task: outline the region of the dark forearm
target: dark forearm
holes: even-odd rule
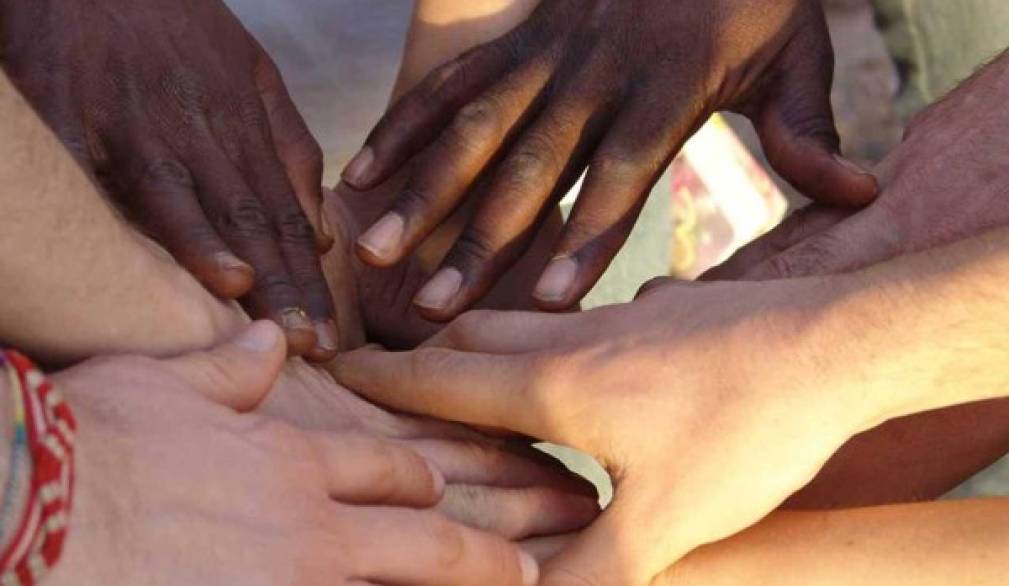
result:
[[[1009,452],[1009,400],[995,400],[955,407],[894,420],[854,438],[835,455],[811,484],[791,498],[785,508],[807,510],[857,507],[935,499],[943,495]]]

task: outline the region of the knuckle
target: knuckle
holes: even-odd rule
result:
[[[315,242],[314,230],[304,213],[299,207],[293,207],[279,213],[276,218],[276,226],[282,240],[300,246],[311,246],[314,250]]]
[[[593,173],[598,176],[605,177],[609,182],[617,184],[639,184],[637,178],[642,175],[643,170],[653,169],[662,164],[657,160],[646,160],[632,156],[628,153],[615,150],[601,151],[592,159],[590,167]]]
[[[403,213],[404,217],[408,217],[425,214],[430,210],[438,199],[434,192],[425,187],[412,182],[401,192],[396,201],[395,206],[398,211]]]
[[[256,289],[260,292],[265,295],[267,299],[278,301],[285,300],[296,300],[300,298],[296,289],[289,276],[281,270],[277,269],[269,269],[267,270],[259,270],[256,274]],[[286,306],[294,306],[299,304],[296,302],[281,302],[280,304]]]
[[[169,187],[190,190],[194,188],[194,182],[188,169],[180,162],[171,158],[154,158],[145,161],[142,165],[137,178],[137,183],[142,187],[160,188]]]
[[[478,152],[490,146],[501,137],[501,121],[500,110],[494,100],[487,98],[481,98],[464,106],[439,140],[442,146],[448,150],[469,153]]]
[[[557,167],[558,158],[552,141],[538,135],[533,135],[514,153],[503,164],[498,174],[498,179],[506,190],[528,191],[548,187],[551,174]]]
[[[224,225],[232,231],[244,237],[261,238],[270,233],[270,222],[267,214],[261,202],[253,195],[246,190],[242,189],[233,191],[231,196],[227,197],[223,221]]]
[[[497,253],[490,235],[482,230],[471,227],[457,240],[452,253],[452,263],[460,265],[468,265],[463,268],[473,268],[472,265],[484,263],[493,260]]]
[[[242,127],[252,131],[258,135],[264,136],[268,134],[268,123],[265,109],[262,104],[261,99],[257,96],[243,96],[235,99],[232,107],[235,115]]]

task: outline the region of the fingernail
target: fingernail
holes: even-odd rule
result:
[[[278,344],[281,333],[274,323],[267,321],[257,321],[252,324],[241,333],[235,341],[236,345],[247,350],[257,353],[264,353],[270,351]]]
[[[541,301],[554,302],[559,302],[566,299],[577,275],[578,269],[578,264],[573,258],[565,256],[554,259],[548,266],[541,277],[534,291],[534,296]]]
[[[233,254],[229,252],[218,252],[215,256],[215,261],[218,267],[223,270],[234,270],[251,271],[252,267],[238,258]]]
[[[355,155],[345,169],[342,175],[343,180],[353,186],[360,186],[364,184],[371,170],[371,167],[375,159],[374,151],[371,147],[365,146],[362,150]]]
[[[426,309],[441,310],[447,308],[461,288],[463,277],[458,269],[450,267],[441,270],[421,289],[414,299],[415,304]]]
[[[851,172],[860,175],[870,175],[871,173],[854,162],[839,155],[834,155],[834,159],[842,166]]]
[[[316,347],[325,352],[331,352],[339,349],[339,339],[337,327],[334,321],[330,320],[315,322],[315,329],[317,337]]]
[[[430,470],[435,494],[443,496],[446,484],[446,480],[440,470],[429,461],[425,460],[425,462]]]
[[[401,241],[405,227],[403,218],[395,213],[388,213],[379,220],[364,234],[358,239],[358,245],[365,249],[375,257],[384,260],[390,258]]]
[[[540,573],[538,564],[534,558],[527,552],[519,550],[519,558],[522,574],[523,586],[536,586],[539,580]]]
[[[300,308],[288,308],[280,311],[277,321],[284,330],[314,330],[313,324],[304,310]]]

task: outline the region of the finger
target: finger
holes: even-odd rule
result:
[[[408,584],[418,586],[484,586],[491,584],[502,586],[536,586],[539,575],[538,566],[533,558],[506,540],[456,524],[436,512],[374,508],[355,511],[354,531],[368,536],[347,546],[350,550],[348,558],[354,560],[357,568],[355,578],[381,583]]]
[[[505,446],[475,441],[450,441],[443,439],[413,439],[403,443],[434,464],[442,473],[448,483],[507,488],[545,487],[597,499],[594,487],[587,481],[570,471],[558,461],[529,445],[510,449]]]
[[[340,382],[369,399],[396,409],[469,424],[507,430],[562,444],[566,444],[566,427],[547,420],[564,395],[565,367],[563,363],[554,363],[548,355],[518,355],[496,356],[432,348],[425,348],[407,353],[390,353],[371,350],[360,350],[339,356],[334,362],[335,373]],[[549,379],[537,375],[555,369]]]
[[[376,266],[387,266],[397,263],[450,215],[458,206],[506,140],[530,109],[548,82],[551,68],[549,62],[538,58],[510,74],[487,92],[463,107],[420,159],[417,166],[390,210],[358,239],[358,249],[363,259]]]
[[[212,293],[223,299],[234,299],[246,294],[253,285],[255,274],[252,267],[238,258],[223,241],[208,219],[197,196],[195,182],[189,170],[155,133],[142,124],[138,126],[111,125],[103,129],[109,165],[120,172],[111,174],[114,195],[123,202],[132,220],[145,229]]]
[[[520,544],[521,548],[532,556],[542,565],[552,558],[556,556],[569,546],[577,537],[578,533],[569,533],[569,534],[545,536],[546,537],[536,537],[524,540]]]
[[[267,147],[268,136],[251,136],[247,142],[242,168],[252,187],[272,217],[272,233],[276,235],[276,243],[282,255],[289,275],[299,291],[303,307],[312,321],[316,335],[316,344],[304,355],[307,359],[320,362],[330,360],[339,351],[339,341],[332,295],[321,267],[321,259],[316,243],[315,232],[298,202],[282,165],[271,148]]]
[[[195,193],[195,185],[189,170],[165,149],[153,147],[142,160],[135,160],[125,163],[124,169],[135,169],[134,178],[119,196],[130,198],[130,215],[160,243],[213,294],[224,299],[236,299],[248,293],[254,283],[255,273],[252,267],[238,258],[223,241],[206,216]]]
[[[747,280],[767,280],[835,274],[852,271],[885,261],[903,252],[900,235],[892,228],[894,224],[885,208],[873,206],[811,237],[801,241],[779,254],[771,257],[755,266],[742,276]]]
[[[770,93],[752,118],[766,155],[772,167],[801,193],[821,203],[848,207],[868,205],[878,194],[878,183],[870,173],[841,157],[839,140],[830,103],[830,89],[833,77],[833,56],[828,35],[805,31],[790,41],[779,61],[783,63],[777,83],[769,85]],[[820,59],[810,59],[810,55],[821,55]]]
[[[683,90],[668,91],[663,88],[644,88],[626,105],[591,160],[584,185],[565,228],[554,259],[544,272],[534,292],[534,299],[541,309],[560,311],[572,307],[593,287],[627,239],[643,208],[652,189],[674,154],[698,124],[703,113],[692,106],[697,101]],[[654,95],[662,95],[674,105],[671,109],[654,103]],[[665,121],[660,118],[659,112],[672,112]]]
[[[566,347],[592,337],[598,330],[601,320],[592,319],[596,314],[585,313],[563,314],[548,314],[531,312],[475,310],[461,315],[434,336],[424,343],[422,347],[435,347],[490,354],[522,354]]]
[[[569,493],[546,487],[510,488],[455,484],[449,485],[438,509],[448,517],[470,527],[499,535],[513,541],[536,536],[570,532],[582,529],[594,520],[600,512],[598,499]]]
[[[758,265],[793,246],[801,241],[821,233],[850,217],[852,213],[850,209],[817,204],[812,204],[789,215],[784,221],[769,232],[743,247],[722,264],[711,269],[698,278],[702,281],[736,280],[751,272]]]
[[[344,170],[341,179],[356,190],[363,191],[372,189],[388,179],[406,162],[438,137],[460,109],[509,72],[517,62],[514,52],[508,49],[512,42],[509,35],[490,44],[479,46],[435,70],[389,109],[366,140],[365,145]]]
[[[241,301],[253,318],[272,318],[284,329],[288,340],[288,350],[293,355],[302,355],[314,348],[316,343],[316,330],[305,312],[301,293],[289,271],[276,242],[277,237],[270,213],[236,168],[228,156],[209,137],[183,159],[183,163],[190,169],[203,207],[217,231],[236,254],[255,269],[255,280],[252,291]]]
[[[255,80],[269,125],[274,147],[302,209],[314,228],[318,252],[323,253],[329,250],[335,242],[332,230],[322,213],[322,188],[324,167],[323,152],[294,103],[279,70],[265,51],[261,50],[259,63],[255,73]]]
[[[595,101],[588,90],[575,86],[570,92],[554,97],[551,105],[519,139],[495,171],[495,176],[476,214],[448,254],[441,269],[416,296],[414,302],[428,319],[443,321],[451,319],[481,299],[496,283],[501,275],[520,258],[536,235],[537,228],[552,209],[552,205],[572,187],[582,173],[608,116],[605,112],[593,113]]]
[[[285,361],[286,351],[284,335],[273,322],[261,321],[252,324],[233,339],[208,351],[193,353],[164,361],[166,366],[186,381],[195,390],[213,401],[241,411],[251,411],[266,395],[274,384]]]
[[[349,504],[400,506],[424,508],[435,506],[441,501],[445,486],[445,480],[441,472],[416,452],[387,440],[360,434],[349,433],[335,435],[315,432],[309,436],[319,455],[327,474],[329,494],[331,498]]]

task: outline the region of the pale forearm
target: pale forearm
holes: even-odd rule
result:
[[[797,289],[831,299],[807,325],[804,356],[815,363],[823,376],[814,390],[839,417],[849,418],[853,432],[864,431],[889,419],[939,408],[1001,397],[1009,393],[1009,293],[1001,281],[1009,269],[1009,231],[1001,230],[939,249],[899,258],[856,273],[800,282]]]
[[[658,582],[658,586],[735,586],[742,583],[751,586],[892,586],[948,586],[952,584],[970,584],[974,586],[1004,585],[1009,566],[1009,499],[934,503],[812,513],[777,513],[758,525],[728,540],[699,549],[685,559]]]
[[[110,207],[50,131],[42,123],[5,76],[0,76],[0,111],[4,136],[0,147],[0,216],[6,220],[0,237],[0,341],[33,354],[38,359],[50,362],[69,362],[97,354],[138,351],[156,355],[172,354],[197,347],[204,347],[230,334],[236,326],[234,314],[205,294],[196,281],[176,268],[173,261],[134,233]]]

